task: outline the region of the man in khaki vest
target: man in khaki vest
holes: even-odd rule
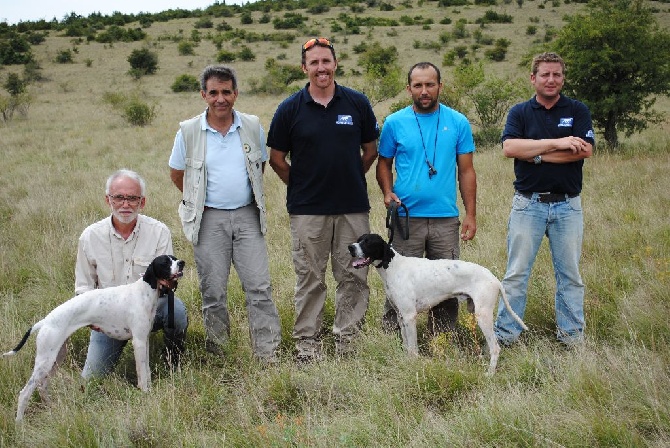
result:
[[[272,300],[268,253],[264,235],[266,231],[265,203],[262,179],[265,162],[268,157],[264,139],[264,132],[257,117],[236,111],[233,107],[238,95],[236,74],[231,68],[221,65],[207,66],[201,75],[201,95],[207,104],[205,112],[180,124],[169,161],[172,181],[183,194],[179,212],[186,238],[193,243],[196,266],[200,279],[207,350],[221,355],[221,346],[227,342],[230,334],[230,323],[227,301],[227,284],[232,262],[244,288],[254,355],[263,362],[274,362],[281,335],[280,323],[276,307]]]

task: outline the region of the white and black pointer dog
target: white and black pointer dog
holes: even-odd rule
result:
[[[61,348],[69,336],[78,329],[85,326],[90,326],[112,338],[120,340],[132,339],[134,351],[139,388],[145,392],[150,388],[149,345],[148,341],[162,287],[175,289],[179,278],[183,275],[184,262],[170,255],[162,255],[155,258],[148,267],[142,278],[131,284],[87,291],[61,304],[29,329],[16,347],[2,356],[11,356],[20,350],[32,333],[39,331],[36,340],[36,356],[34,369],[31,376],[19,395],[16,422],[21,421],[33,392],[37,387],[43,400],[48,401],[47,391],[48,377],[54,368]]]
[[[497,306],[498,297],[501,293],[505,305],[517,322],[525,329],[527,328],[520,318],[511,309],[500,281],[486,268],[470,262],[446,259],[434,260],[403,256],[396,251],[377,234],[364,234],[356,242],[348,246],[351,255],[354,259],[352,265],[357,269],[377,262],[375,266],[382,279],[387,297],[398,312],[403,342],[409,354],[418,355],[416,323],[417,314],[428,310],[448,298],[471,301],[474,308],[473,312],[488,344],[490,356],[489,376],[495,372],[500,350],[493,328],[493,314]]]

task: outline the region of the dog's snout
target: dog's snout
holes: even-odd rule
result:
[[[183,269],[185,265],[185,261],[181,260],[180,259],[177,263],[178,268],[181,270]]]
[[[355,256],[356,254],[356,249],[355,244],[351,243],[353,244],[348,245],[348,249],[350,253],[351,256]]]

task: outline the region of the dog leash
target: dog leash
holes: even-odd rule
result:
[[[167,292],[168,308],[168,319],[167,328],[171,329],[175,329],[174,312],[174,290],[170,287]]]
[[[388,245],[392,244],[396,225],[401,233],[401,237],[405,240],[409,240],[409,211],[404,203],[399,204],[395,201],[392,200],[387,208],[386,225],[388,229],[389,238]],[[398,211],[398,207],[403,208],[405,215],[404,226],[400,219],[401,217]]]

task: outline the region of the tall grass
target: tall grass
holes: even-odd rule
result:
[[[3,168],[0,178],[0,344],[3,352],[13,347],[28,327],[72,294],[77,237],[87,225],[108,215],[103,198],[105,177],[120,167],[135,169],[147,177],[148,197],[145,213],[165,222],[172,229],[176,254],[187,260],[187,272],[177,292],[187,305],[191,321],[184,363],[180,371],[172,373],[159,362],[160,336],[152,336],[152,392],[145,394],[137,390],[132,350],[128,346],[113,376],[84,383],[80,376],[88,342],[87,330],[78,330],[69,341],[67,361],[52,381],[50,405],[34,397],[22,427],[13,426],[17,395],[32,372],[34,337],[16,357],[0,360],[0,446],[411,446],[515,447],[528,446],[670,446],[670,327],[667,322],[670,309],[670,144],[667,124],[624,141],[623,150],[615,154],[598,152],[586,162],[583,198],[586,222],[582,272],[586,285],[587,344],[582,350],[564,351],[555,341],[552,267],[546,243],[541,249],[530,283],[526,321],[531,329],[520,344],[502,351],[498,372],[491,379],[484,376],[488,358],[481,335],[463,313],[456,340],[426,338],[425,317],[419,321],[421,358],[407,358],[398,339],[380,331],[380,316],[384,295],[377,272],[370,271],[371,296],[367,319],[354,356],[340,360],[333,355],[333,340],[326,335],[326,361],[299,367],[292,359],[293,277],[284,186],[270,169],[265,175],[269,214],[268,240],[273,290],[282,323],[280,364],[267,368],[255,362],[251,353],[243,292],[234,273],[229,294],[233,334],[223,359],[205,352],[197,277],[190,245],[183,239],[176,210],[180,194],[169,181],[167,159],[179,121],[199,113],[205,105],[196,93],[171,93],[170,86],[177,75],[197,72],[216,57],[216,47],[204,39],[191,56],[179,56],[177,44],[155,40],[159,36],[193,28],[194,19],[157,23],[147,30],[162,67],[157,74],[136,81],[127,76],[126,55],[142,44],[82,44],[73,64],[53,64],[54,54],[69,45],[68,38],[53,35],[35,50],[48,80],[32,86],[37,99],[26,118],[17,118],[0,128]],[[499,148],[479,148],[475,161],[479,185],[477,238],[462,247],[462,258],[485,265],[501,278],[506,267],[505,234],[512,193],[512,162],[501,155]],[[289,51],[266,41],[252,44],[257,61],[234,64],[242,80],[238,109],[259,114],[266,128],[281,97],[248,95],[248,78],[262,73],[265,58],[290,51],[288,59],[298,63],[298,43]],[[157,108],[154,122],[142,128],[128,126],[104,100],[106,92],[141,93]],[[439,61],[441,55],[412,47],[414,39],[428,39],[450,26],[433,25],[431,30],[399,26],[393,40],[407,66],[420,59]],[[522,10],[511,4],[497,9],[514,11],[518,30],[537,16],[541,24],[560,25],[560,15],[575,10],[577,3],[539,10],[537,2],[525,2]],[[528,46],[527,37],[503,25],[488,28],[486,33],[512,40],[507,63],[491,65],[491,70],[527,76],[516,64]],[[413,15],[466,17],[473,22],[486,8],[437,9],[433,1],[409,11]],[[384,234],[385,213],[372,172],[368,175],[372,231]],[[384,39],[386,29],[378,27],[365,35],[339,36],[338,51],[353,54],[350,48],[371,37]],[[330,13],[313,17],[308,25],[329,35],[327,18],[345,10],[332,7]],[[325,317],[327,331],[332,324],[334,282],[328,275],[329,299]],[[375,110],[383,118],[389,105],[380,103]],[[259,32],[268,32],[270,25],[253,24]],[[67,92],[56,87],[65,81],[72,87]],[[342,63],[354,68],[354,57]],[[95,63],[82,70],[87,58]]]

